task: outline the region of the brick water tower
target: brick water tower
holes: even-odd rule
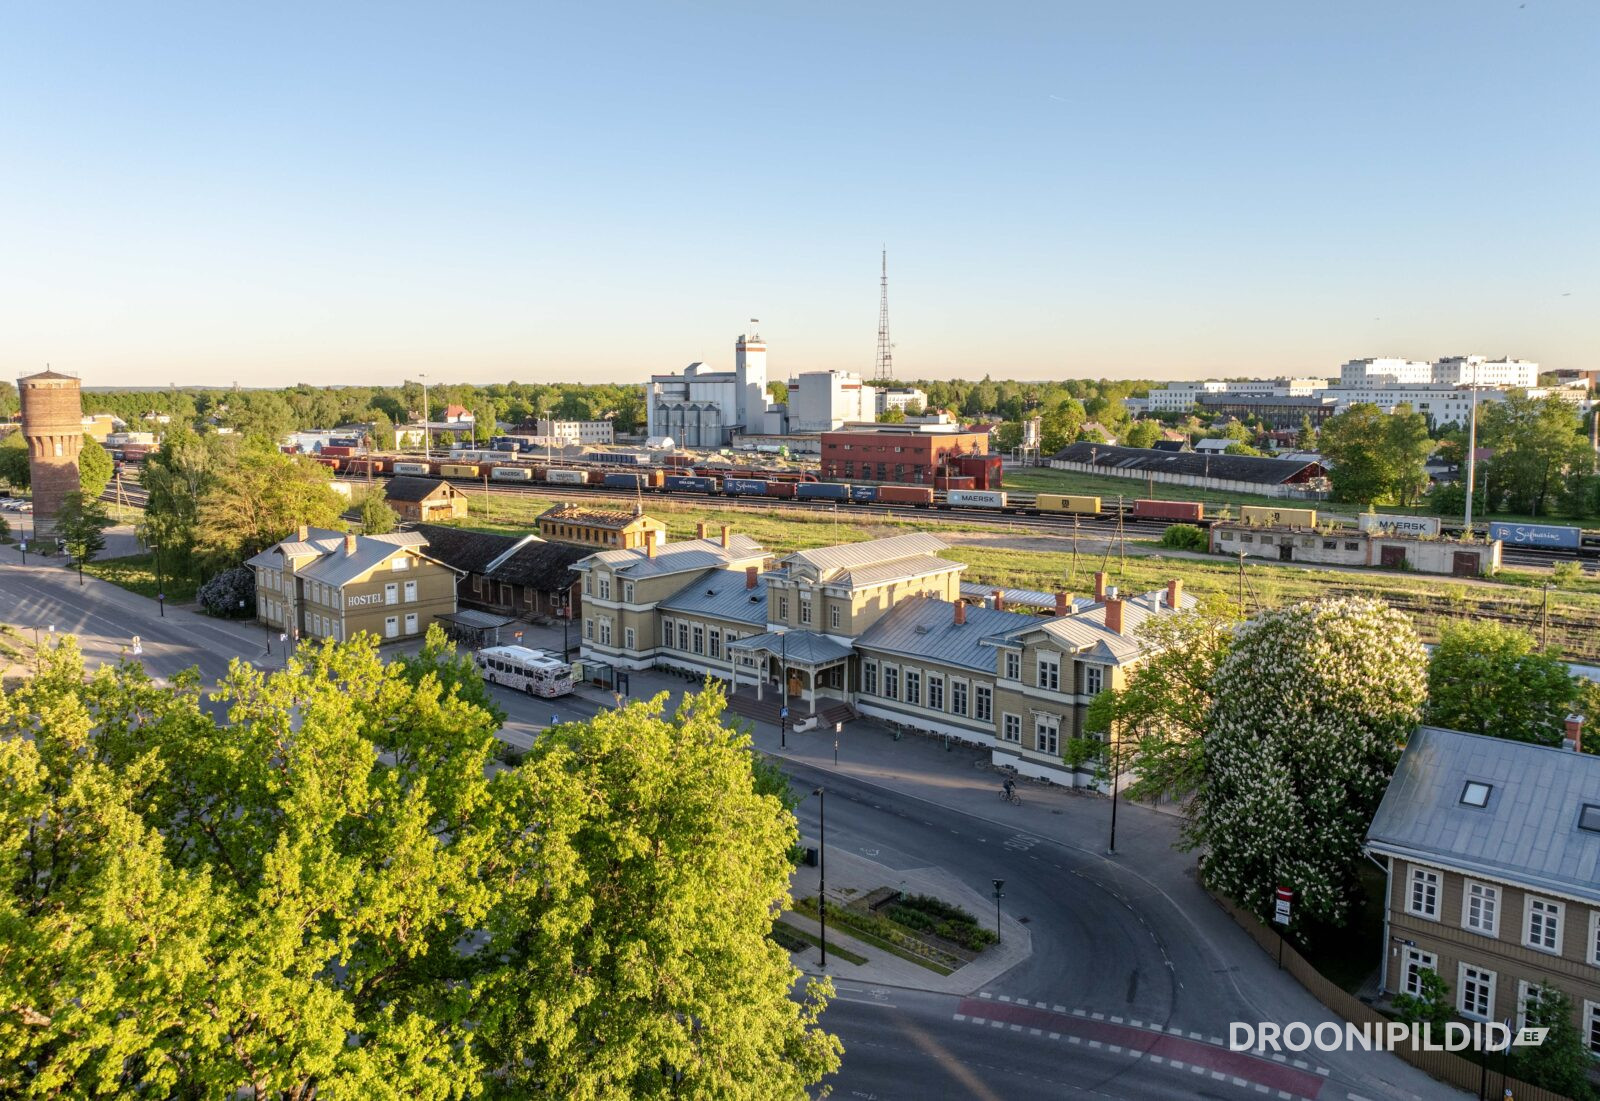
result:
[[[83,439],[80,384],[77,378],[49,370],[18,380],[22,417],[22,432],[29,447],[35,540],[41,540],[51,532],[54,520],[66,495],[80,490],[79,459]]]

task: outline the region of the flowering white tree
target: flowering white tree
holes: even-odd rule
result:
[[[1201,870],[1205,883],[1258,913],[1269,913],[1275,886],[1287,886],[1296,892],[1295,921],[1344,922],[1364,837],[1407,737],[1419,721],[1426,694],[1427,656],[1409,619],[1379,600],[1343,599],[1290,606],[1239,627],[1233,647],[1217,668],[1205,738],[1205,770],[1186,834],[1189,845],[1202,848]]]

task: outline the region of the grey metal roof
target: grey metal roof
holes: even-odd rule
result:
[[[966,608],[966,622],[959,626],[954,623],[954,604],[926,595],[902,600],[855,640],[857,648],[920,658],[936,663],[991,672],[997,667],[992,643],[1007,635],[1041,622],[1036,616],[972,606]]]
[[[737,559],[759,556],[765,554],[763,546],[748,536],[733,534],[730,538],[731,546],[724,549],[719,539],[691,540],[665,544],[657,548],[656,557],[650,558],[642,547],[604,551],[589,556],[576,564],[575,568],[586,569],[593,565],[605,565],[630,578],[638,578],[719,567]]]
[[[1227,455],[1205,455],[1192,452],[1171,452],[1152,449],[1132,448],[1078,441],[1052,456],[1054,460],[1077,462],[1121,472],[1158,472],[1209,477],[1269,485],[1284,484],[1303,472],[1318,476],[1323,471],[1319,463],[1249,456]]]
[[[1006,607],[1023,607],[1055,610],[1055,593],[1006,588],[998,590]],[[991,601],[997,586],[963,581],[960,586],[961,596]],[[1082,611],[1094,606],[1095,602],[1087,597],[1072,597],[1069,606],[1073,611]]]
[[[786,632],[769,632],[740,639],[728,645],[729,651],[765,651],[775,654],[782,654],[785,661],[807,665],[817,665],[835,662],[848,658],[853,652],[851,648],[823,635],[807,630],[790,630]]]
[[[752,624],[765,624],[767,620],[767,592],[766,575],[758,575],[755,589],[746,589],[746,573],[742,570],[712,569],[674,594],[659,602],[658,607],[663,611],[677,611]]]
[[[949,546],[942,539],[926,533],[914,533],[879,539],[800,551],[785,557],[784,563],[802,563],[815,567],[826,579],[831,571],[845,570],[882,563],[893,559],[936,554]]]
[[[929,554],[920,554],[909,557],[896,558],[855,567],[829,578],[826,583],[852,589],[881,585],[894,581],[922,576],[932,573],[965,569],[958,563]]]
[[[385,498],[392,501],[415,502],[421,501],[443,489],[445,497],[461,496],[460,491],[446,481],[427,477],[398,475],[389,479],[385,484]]]
[[[1423,725],[1411,736],[1367,834],[1367,843],[1373,851],[1424,861],[1539,890],[1600,902],[1600,833],[1579,829],[1579,815],[1585,803],[1600,806],[1600,756]],[[1460,798],[1469,779],[1491,785],[1486,807],[1463,806]]]
[[[1043,632],[1064,646],[1089,658],[1109,664],[1120,664],[1137,659],[1146,649],[1139,635],[1140,627],[1153,616],[1173,614],[1165,602],[1166,590],[1123,596],[1123,629],[1119,634],[1105,626],[1105,604],[1097,602],[1068,616],[1043,619],[1033,618],[1023,631],[1012,633],[1012,640],[1021,634],[1036,630]],[[1179,611],[1193,609],[1199,602],[1192,594],[1184,593],[1179,600]]]

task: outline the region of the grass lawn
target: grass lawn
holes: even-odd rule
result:
[[[128,590],[153,599],[161,590],[157,583],[154,558],[150,552],[131,556],[93,561],[84,566],[84,573],[105,580]],[[175,577],[165,571],[162,576],[167,603],[175,605],[192,602],[196,597],[197,583],[190,577]]]
[[[822,943],[819,937],[786,922],[780,920],[774,922],[772,938],[789,951],[803,951],[806,947],[821,948]],[[827,950],[830,955],[855,965],[866,964],[867,959],[830,941],[827,945]]]

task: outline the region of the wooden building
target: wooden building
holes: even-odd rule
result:
[[[643,547],[648,533],[654,532],[657,543],[665,542],[666,524],[630,509],[612,509],[579,504],[559,504],[537,517],[538,532],[544,539],[607,549],[629,549]]]
[[[467,517],[468,513],[467,495],[446,481],[426,477],[397,476],[390,479],[385,485],[386,500],[403,522],[429,522]]]

